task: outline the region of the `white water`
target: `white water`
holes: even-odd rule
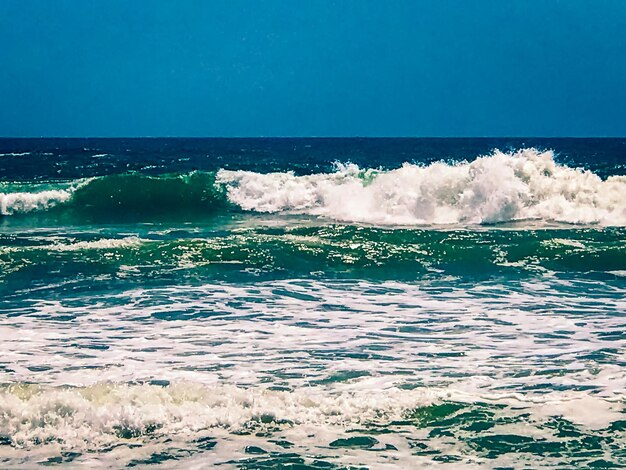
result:
[[[0,193],[0,215],[10,215],[18,213],[23,213],[46,210],[59,204],[66,202],[71,198],[72,192],[68,190],[45,190],[47,191],[33,192]]]
[[[141,444],[140,449],[127,449],[125,460],[150,455],[146,451],[193,448],[194,440],[209,437],[219,442],[217,451],[201,459],[205,465],[212,460],[223,463],[234,456],[245,457],[242,451],[246,446],[257,445],[269,450],[281,451],[277,445],[250,432],[272,432],[274,437],[295,442],[296,451],[341,459],[341,452],[326,446],[335,439],[350,436],[346,431],[362,429],[370,425],[388,426],[394,433],[377,436],[373,451],[383,451],[388,443],[396,448],[390,456],[379,452],[369,456],[353,451],[343,457],[345,463],[379,465],[389,459],[408,466],[418,462],[404,439],[409,430],[412,437],[420,437],[423,431],[396,428],[389,423],[404,420],[420,407],[447,401],[509,405],[508,416],[530,415],[525,424],[500,425],[498,431],[550,439],[550,433],[542,429],[542,425],[553,416],[562,416],[588,428],[601,428],[622,417],[619,400],[609,401],[581,393],[555,393],[532,400],[508,394],[497,394],[483,397],[445,389],[402,390],[395,388],[371,389],[362,381],[359,388],[346,386],[340,391],[331,392],[323,387],[311,387],[290,391],[274,391],[263,388],[246,389],[232,386],[209,386],[187,382],[177,383],[164,387],[154,385],[102,384],[77,388],[53,388],[30,385],[17,385],[0,390],[0,422],[3,434],[11,437],[14,449],[0,449],[0,456],[21,457],[27,461],[30,455],[53,455],[59,452],[88,452],[107,450],[120,444]],[[447,446],[456,453],[462,452],[462,444],[448,442]],[[98,459],[101,466],[109,457],[105,453]],[[433,447],[445,450],[446,444],[437,442]]]
[[[556,164],[552,151],[540,152],[533,149],[526,149],[510,154],[496,151],[491,155],[478,158],[470,163],[448,164],[440,162],[425,166],[404,164],[401,168],[389,171],[363,170],[354,165],[339,165],[336,173],[296,176],[291,173],[258,174],[253,172],[220,170],[217,180],[227,186],[229,200],[243,209],[262,212],[292,212],[323,216],[342,221],[397,225],[479,223],[490,223],[532,219],[580,224],[626,225],[626,176],[613,176],[604,181],[593,173]]]
[[[262,388],[245,389],[232,386],[206,386],[191,382],[183,382],[164,387],[153,385],[101,384],[80,388],[52,388],[29,385],[19,385],[0,390],[0,420],[3,432],[11,436],[17,446],[26,447],[32,446],[34,441],[61,440],[64,448],[78,450],[86,450],[93,447],[100,448],[118,441],[117,428],[140,432],[151,426],[159,425],[160,433],[171,435],[182,433],[190,435],[212,428],[240,431],[257,421],[287,421],[299,425],[336,425],[343,426],[400,419],[404,411],[430,404],[447,396],[446,392],[429,390],[409,391],[391,389],[375,394],[365,391],[348,391],[330,395],[320,387],[304,388],[293,392],[273,391]]]
[[[216,450],[201,462],[246,458],[244,446],[257,445],[267,450],[278,449],[267,437],[239,434],[250,427],[269,428],[274,438],[296,441],[296,452],[337,458],[336,463],[379,466],[389,462],[407,466],[428,462],[428,457],[416,457],[409,447],[410,439],[427,439],[427,431],[415,427],[394,429],[394,433],[376,436],[378,450],[392,444],[398,451],[342,451],[327,447],[332,440],[359,434],[347,433],[371,424],[387,425],[417,407],[444,401],[498,403],[509,407],[500,411],[504,416],[528,414],[523,423],[499,424],[497,432],[555,439],[542,425],[553,416],[562,416],[587,430],[602,429],[624,417],[626,373],[618,364],[626,360],[626,338],[619,336],[623,329],[624,296],[612,286],[549,280],[512,286],[484,283],[468,289],[431,287],[400,283],[284,281],[245,286],[219,284],[135,290],[115,295],[65,298],[61,301],[40,301],[6,310],[0,321],[2,353],[1,383],[15,385],[0,389],[0,430],[15,446],[0,448],[0,453],[15,463],[67,451],[102,450],[123,443],[124,455],[113,453],[80,457],[104,463],[109,457],[127,461],[169,448],[186,449],[204,435],[219,440]],[[459,440],[428,439],[429,445],[442,451],[473,454]],[[167,387],[136,382],[170,381]],[[119,429],[134,433],[132,438],[119,438]],[[604,361],[590,359],[610,352]],[[504,457],[489,463],[505,464]],[[135,450],[126,444],[142,444]]]
[[[86,241],[66,244],[64,243],[58,243],[41,247],[35,247],[35,249],[41,249],[53,251],[72,251],[95,250],[101,250],[136,247],[142,245],[142,239],[135,236],[129,236],[124,238],[114,239],[105,238],[93,241]]]

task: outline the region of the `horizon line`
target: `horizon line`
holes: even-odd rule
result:
[[[429,136],[391,136],[377,135],[373,136],[357,135],[334,136],[308,135],[277,135],[241,136],[193,136],[173,135],[155,136],[151,135],[103,136],[94,135],[86,136],[67,136],[56,135],[52,136],[0,136],[0,139],[110,139],[546,139],[550,138],[555,139],[626,139],[626,135],[622,136],[614,135],[598,135],[578,136],[556,135],[490,135],[468,136],[461,135],[445,136],[441,135]]]

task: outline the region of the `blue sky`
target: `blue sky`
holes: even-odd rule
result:
[[[0,136],[621,136],[626,135],[626,1],[616,0],[457,0],[408,1],[244,0],[134,0],[1,0],[0,5]]]

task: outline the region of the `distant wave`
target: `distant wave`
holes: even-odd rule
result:
[[[626,176],[611,176],[604,180],[592,172],[557,164],[551,151],[540,152],[534,149],[525,149],[512,153],[495,152],[468,162],[453,164],[439,162],[424,166],[405,163],[402,167],[391,170],[362,169],[352,164],[337,164],[336,172],[299,176],[291,172],[265,174],[246,171],[195,172],[154,177],[140,174],[111,175],[73,182],[39,191],[0,192],[0,214],[5,215],[46,210],[61,205],[77,212],[106,216],[123,215],[137,215],[148,216],[171,213],[214,213],[232,208],[256,212],[304,214],[323,217],[343,222],[398,226],[461,224],[487,224],[525,220],[536,220],[575,224],[626,225]]]
[[[0,153],[0,157],[11,156],[23,156],[30,155],[31,152],[20,152],[22,153],[15,152],[12,152],[8,153]]]

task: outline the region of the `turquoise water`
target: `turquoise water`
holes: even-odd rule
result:
[[[44,465],[131,466],[257,468],[409,468],[439,464],[448,467],[618,467],[626,465],[626,334],[626,181],[622,140],[497,141],[487,140],[85,140],[0,140],[0,463],[7,468]]]

